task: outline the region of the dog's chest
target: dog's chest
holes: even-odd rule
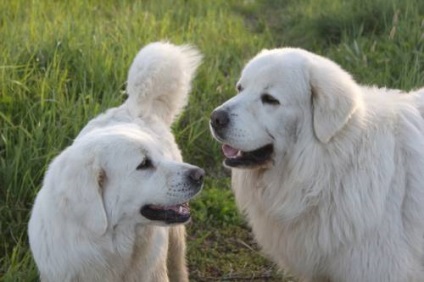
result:
[[[277,262],[280,267],[289,268],[295,273],[315,273],[318,266],[322,263],[325,258],[325,251],[317,238],[322,235],[320,232],[318,215],[311,211],[304,214],[301,221],[295,222],[287,219],[292,216],[284,213],[285,207],[278,202],[282,199],[268,195],[263,191],[266,187],[262,187],[260,177],[252,175],[241,175],[237,173],[233,174],[233,188],[236,195],[236,200],[240,208],[246,212],[250,224],[253,232],[264,253]],[[289,204],[297,205],[293,201]],[[295,208],[287,208],[291,211]],[[277,215],[281,212],[281,216]]]
[[[318,267],[325,258],[325,252],[323,251],[316,238],[321,235],[317,231],[318,228],[313,218],[309,220],[305,218],[304,221],[294,224],[286,224],[268,213],[263,207],[254,207],[249,211],[251,220],[252,230],[265,253],[276,261],[280,266],[289,267],[293,272],[303,273],[307,272],[314,273]]]

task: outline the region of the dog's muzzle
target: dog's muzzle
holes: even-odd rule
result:
[[[267,144],[261,147],[251,151],[243,151],[239,149],[233,147],[226,143],[225,137],[225,133],[230,123],[230,116],[226,110],[218,109],[213,111],[210,118],[210,123],[212,134],[217,140],[223,144],[222,148],[225,158],[224,164],[229,167],[246,168],[254,168],[261,167],[270,162],[272,158],[274,152],[274,148],[273,144]]]
[[[158,221],[162,222],[166,224],[172,224],[185,223],[189,221],[191,217],[190,208],[188,202],[181,202],[183,203],[168,206],[151,204],[143,206],[140,211],[143,216],[153,221]],[[203,183],[205,172],[203,169],[197,168],[193,168],[188,171],[186,175],[187,181],[190,187],[189,190],[188,198],[192,198],[199,193],[203,185]]]

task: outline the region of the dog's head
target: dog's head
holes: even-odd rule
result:
[[[289,152],[291,146],[297,142],[300,135],[309,136],[322,143],[328,143],[345,125],[361,103],[358,86],[348,74],[332,61],[300,49],[285,48],[279,49],[262,51],[246,65],[236,86],[238,94],[214,110],[211,116],[210,125],[213,136],[223,144],[223,151],[226,158],[224,164],[230,167],[249,168],[261,167],[270,163],[277,152],[280,157]]]
[[[188,222],[190,218],[190,210],[187,202],[200,191],[203,183],[204,171],[197,167],[184,163],[172,161],[152,137],[133,125],[120,125],[91,131],[79,139],[59,156],[50,167],[45,181],[54,181],[56,201],[60,203],[60,210],[71,220],[99,234],[103,234],[107,228],[124,222],[132,224],[155,224],[164,225]]]

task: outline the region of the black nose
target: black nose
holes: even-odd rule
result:
[[[210,120],[212,127],[216,129],[220,129],[225,127],[228,125],[229,121],[229,116],[227,112],[228,111],[220,110],[214,110],[211,115]]]
[[[202,184],[205,173],[206,172],[202,169],[200,168],[197,168],[189,170],[188,175],[189,179],[195,184],[199,185]]]

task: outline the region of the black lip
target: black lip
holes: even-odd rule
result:
[[[155,221],[160,221],[165,223],[168,224],[185,223],[189,221],[191,217],[190,213],[186,214],[182,214],[178,213],[173,210],[169,209],[159,209],[161,210],[151,208],[150,205],[146,205],[141,208],[140,213],[145,217],[150,220]]]
[[[274,151],[273,144],[268,144],[256,150],[248,152],[243,152],[241,157],[233,158],[227,158],[224,160],[224,164],[229,167],[233,167],[238,168],[242,167],[245,168],[251,168],[263,165],[264,164],[271,160]]]

